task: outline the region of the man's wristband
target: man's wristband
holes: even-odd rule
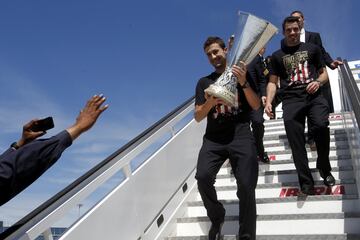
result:
[[[242,86],[240,83],[240,87],[243,89],[249,87],[249,84],[247,80]]]
[[[9,146],[15,150],[19,149],[19,145],[18,147],[17,142],[14,142]]]
[[[319,86],[322,86],[322,82],[320,80],[316,80],[314,81],[319,83]]]

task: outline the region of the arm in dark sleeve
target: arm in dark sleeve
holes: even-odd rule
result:
[[[5,152],[0,155],[0,159],[4,159],[10,154],[14,151],[16,150],[12,148],[8,148]]]
[[[325,63],[329,68],[333,69],[333,66],[332,68],[331,64],[333,61],[333,60],[328,52],[326,52],[325,48],[323,46],[321,38],[319,33],[316,33],[316,37],[315,40],[316,38],[315,42],[316,40],[316,45],[320,47],[321,52],[323,59]]]
[[[314,46],[315,49],[314,54],[314,64],[317,70],[318,71],[323,68],[325,67],[324,58],[322,57],[322,53],[321,48],[317,47],[319,46]]]
[[[5,203],[15,196],[32,183],[38,178],[59,159],[63,151],[72,144],[72,139],[68,132],[65,130],[54,136],[47,139],[40,139],[32,142],[16,150],[9,152],[5,155],[1,155],[0,162],[0,188],[1,192],[0,197],[0,205]]]
[[[204,93],[205,88],[204,83],[204,79],[200,79],[197,84],[196,86],[195,95],[195,105],[200,105],[204,104],[206,100],[205,97],[205,91]]]
[[[258,70],[256,64],[257,66],[256,60],[257,62],[257,58],[256,58],[248,65],[247,69],[246,78],[254,92],[258,94],[260,94],[259,84],[258,83]]]
[[[280,64],[281,64],[279,59],[275,54],[274,52],[271,56],[271,63],[269,67],[269,73],[270,75],[274,75],[281,76],[280,71],[281,73],[281,68]]]
[[[266,69],[261,66],[263,65],[258,64],[256,69],[258,78],[258,81],[260,93],[261,98],[262,96],[266,96],[266,87],[267,83],[266,78],[264,74],[264,70]]]

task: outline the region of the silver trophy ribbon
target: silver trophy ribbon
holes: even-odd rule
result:
[[[225,104],[232,107],[237,106],[236,100],[237,90],[237,79],[233,74],[231,70],[232,65],[236,65],[241,67],[243,62],[247,65],[252,61],[259,52],[278,31],[278,30],[274,25],[267,21],[257,17],[251,14],[239,11],[238,13],[239,17],[237,31],[235,34],[234,42],[227,56],[227,66],[223,74],[219,77],[215,83],[210,85],[205,91],[208,94],[214,96],[223,100]]]

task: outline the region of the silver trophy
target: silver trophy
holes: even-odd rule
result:
[[[237,90],[237,78],[232,74],[231,68],[233,65],[237,65],[241,67],[243,61],[247,65],[252,61],[259,52],[278,31],[278,29],[271,23],[248,13],[238,11],[239,18],[238,25],[233,44],[227,56],[227,66],[224,72],[215,83],[210,85],[205,91],[207,93],[223,100],[225,104],[232,107],[237,106],[236,100]]]

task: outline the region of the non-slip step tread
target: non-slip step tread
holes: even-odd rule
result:
[[[274,132],[283,131],[285,130],[284,126],[285,125],[280,123],[278,124],[268,125],[264,125],[265,127],[265,132]],[[341,126],[344,127],[344,123],[342,122],[332,122],[330,125],[330,129],[340,129],[337,127]],[[306,124],[305,127],[305,131],[307,132],[308,130]]]
[[[346,212],[344,213],[324,213],[302,214],[277,214],[261,215],[257,215],[257,221],[267,221],[288,220],[296,220],[319,219],[343,219],[356,218],[360,218],[360,212]],[[188,217],[178,218],[177,221],[179,223],[185,223],[204,222],[208,222],[210,221],[208,217],[206,216],[201,216],[199,217]],[[235,216],[225,216],[225,222],[233,221],[237,221],[239,220],[239,216],[237,215]]]
[[[280,141],[275,143],[270,140],[265,140],[267,141],[263,141],[264,147],[266,148],[277,147],[281,147],[290,148],[289,142],[287,141]],[[330,140],[330,144],[333,143],[337,144],[335,145],[337,146],[341,146],[345,145],[348,146],[348,138],[346,137],[338,137],[336,138],[331,138]],[[309,149],[308,144],[306,144],[306,148]]]
[[[291,169],[289,170],[275,170],[263,172],[259,172],[259,176],[265,176],[278,175],[293,174],[297,174],[297,170],[295,169]],[[352,171],[353,170],[353,166],[349,165],[351,166],[346,166],[332,167],[332,172],[348,171]],[[216,178],[217,179],[225,179],[234,176],[229,173],[225,173],[227,174],[218,174]],[[313,173],[317,173],[318,171],[318,170],[313,168],[309,170]]]
[[[263,139],[264,141],[269,140],[278,140],[287,139],[287,137],[285,131],[284,129],[282,134],[277,133],[279,132],[274,132],[274,134],[266,134],[266,128],[265,130],[265,134]],[[346,136],[346,131],[343,129],[330,129],[330,135],[331,135],[338,136],[336,135]],[[305,137],[307,134],[308,133],[305,133]]]
[[[274,188],[291,187],[298,187],[300,183],[296,182],[281,182],[279,183],[266,183],[258,184],[256,188],[257,189],[270,189]],[[352,184],[356,184],[356,180],[352,178],[353,179],[340,179],[335,181],[335,185],[341,185]],[[236,190],[238,186],[234,185],[232,186],[216,186],[216,190],[219,191]],[[323,186],[323,181],[321,180],[318,180],[314,181],[315,186]]]
[[[289,159],[285,160],[275,160],[271,161],[268,163],[259,162],[259,165],[265,166],[270,164],[271,165],[285,164],[289,164],[294,163],[294,160],[292,159]],[[329,157],[329,161],[337,161],[335,160],[341,161],[339,160],[344,161],[344,160],[349,161],[351,160],[351,155],[348,155],[344,154],[346,155],[331,156]],[[308,161],[311,162],[315,162],[317,161],[317,157],[308,157]],[[225,166],[228,167],[230,166]]]
[[[292,152],[291,148],[287,148],[285,149],[279,150],[267,151],[268,155],[276,155],[287,154],[291,154]],[[330,147],[330,151],[337,151],[350,150],[349,145],[340,145],[338,146],[334,146]],[[308,147],[306,147],[307,152],[313,152],[315,153],[317,151],[310,151],[312,150]]]
[[[314,234],[310,235],[257,235],[256,238],[258,240],[360,240],[360,235],[354,234],[328,234],[330,235],[322,234]],[[166,240],[208,240],[208,236],[181,236],[177,237],[168,237],[164,239]],[[237,236],[233,235],[227,235],[223,236],[222,240],[238,240]]]
[[[359,196],[356,194],[346,194],[344,195],[328,195],[296,196],[292,196],[280,198],[281,197],[267,198],[257,198],[256,201],[257,204],[275,203],[294,202],[298,202],[319,201],[343,201],[348,200],[359,199]],[[218,201],[225,205],[234,204],[238,204],[239,200],[238,199],[226,200],[222,199]],[[203,206],[203,202],[201,200],[197,201],[191,201],[187,202],[188,207],[197,206]]]

